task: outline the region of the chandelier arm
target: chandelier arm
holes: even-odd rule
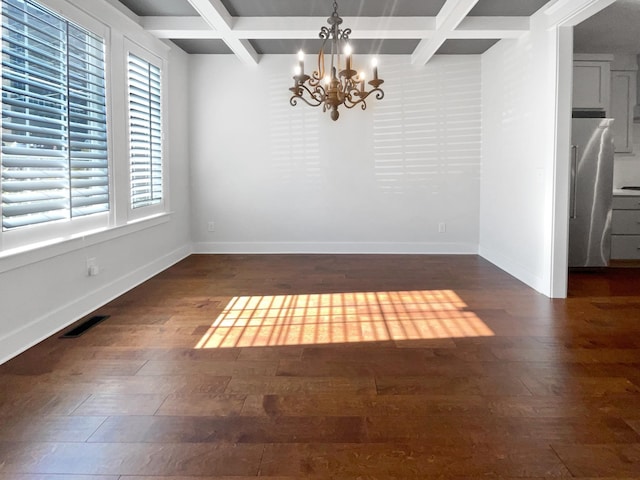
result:
[[[369,95],[374,94],[376,99],[380,100],[384,98],[384,91],[379,88],[375,88],[369,91],[361,91],[354,88],[348,91],[345,95],[343,103],[345,107],[349,109],[353,108],[357,105],[361,104],[362,110],[366,110],[366,99]],[[354,97],[360,97],[359,99],[354,101]]]
[[[344,103],[351,102],[349,103],[355,104],[359,101],[353,99],[358,99],[363,100],[367,97],[368,93],[367,92],[363,92],[359,89],[354,86],[347,86],[344,90]]]
[[[297,105],[297,100],[299,99],[303,101],[307,104],[311,106],[319,106],[323,104],[325,96],[325,90],[320,86],[315,87],[314,90],[309,89],[305,84],[298,85],[298,89],[290,99],[290,103],[293,107]],[[304,92],[306,92],[310,98],[308,99],[304,97]]]
[[[315,86],[312,90],[303,84],[299,86],[299,87],[308,93],[309,97],[311,97],[314,101],[319,102],[323,102],[326,96],[326,93],[323,87],[319,85]],[[303,93],[299,94],[302,98]]]
[[[362,110],[365,110],[367,106],[365,98],[361,98],[355,101],[354,101],[349,97],[345,97],[345,101],[343,104],[347,109],[351,109],[358,105],[361,105]]]
[[[314,98],[314,100],[318,103],[313,103],[304,97],[296,95],[293,95],[290,99],[290,103],[292,106],[296,106],[298,104],[298,100],[301,100],[308,105],[313,107],[317,107],[323,104],[323,102],[318,100]]]
[[[369,93],[370,94],[376,92],[375,98],[378,100],[380,100],[384,98],[384,92],[383,90],[379,88],[376,88],[367,93]]]
[[[313,87],[321,86],[322,82],[322,78],[316,76],[318,72],[313,72],[313,74],[308,81],[308,84]]]

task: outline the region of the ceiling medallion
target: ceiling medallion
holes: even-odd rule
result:
[[[372,62],[373,72],[373,79],[367,82],[372,88],[368,91],[364,88],[366,79],[364,72],[358,73],[352,65],[352,50],[348,42],[351,29],[340,29],[343,20],[337,12],[338,6],[335,0],[333,4],[334,11],[327,21],[330,27],[323,26],[320,31],[319,37],[324,40],[318,56],[318,68],[309,76],[304,73],[304,54],[301,50],[298,54],[299,62],[295,69],[294,86],[289,89],[293,94],[290,99],[290,104],[295,107],[300,99],[312,107],[322,106],[323,112],[329,110],[332,120],[337,120],[339,116],[338,108],[341,104],[350,109],[360,104],[363,111],[367,107],[366,100],[369,95],[375,92],[375,98],[381,100],[384,96],[384,91],[378,87],[385,81],[378,77],[377,61],[374,57]],[[325,56],[330,57],[329,70],[325,65]]]

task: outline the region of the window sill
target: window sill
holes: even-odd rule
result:
[[[107,227],[70,235],[64,238],[58,238],[48,241],[40,242],[0,252],[0,274],[12,270],[31,264],[66,254],[77,250],[125,236],[169,222],[171,213],[162,213],[154,216],[132,221],[126,224],[112,227]]]

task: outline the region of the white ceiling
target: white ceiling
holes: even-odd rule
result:
[[[574,28],[574,52],[579,53],[619,53],[640,54],[640,0],[617,0],[616,2],[575,27]]]
[[[529,30],[530,15],[553,4],[559,0],[338,0],[338,11],[344,19],[343,26],[352,29],[352,43],[355,53],[395,54],[411,54],[414,63],[425,63],[435,54],[481,54],[502,38],[517,38]],[[293,54],[300,49],[311,52],[319,49],[318,33],[333,9],[333,0],[118,0],[121,4],[128,8],[143,27],[158,37],[171,39],[188,53],[233,53],[246,63],[257,63],[261,54]]]

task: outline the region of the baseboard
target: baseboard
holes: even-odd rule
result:
[[[0,364],[3,363],[64,328],[87,315],[93,311],[183,259],[192,253],[191,245],[185,245],[150,263],[130,272],[114,281],[99,288],[70,303],[62,306],[46,315],[36,319],[7,334],[0,338]]]
[[[544,283],[542,277],[536,275],[520,264],[494,250],[488,249],[484,247],[479,247],[479,255],[483,258],[516,278],[537,291],[548,296],[548,293],[544,287]]]
[[[199,242],[194,244],[194,253],[209,254],[333,254],[478,254],[477,245],[468,243],[388,242]]]

